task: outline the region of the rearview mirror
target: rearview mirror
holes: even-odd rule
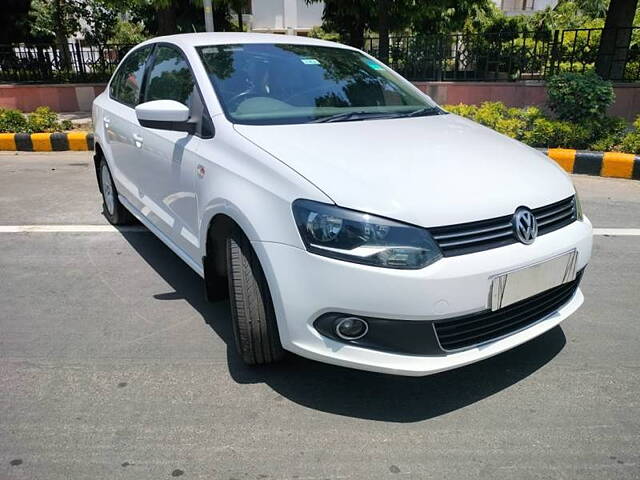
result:
[[[135,107],[136,116],[141,126],[148,128],[186,132],[194,135],[196,126],[195,122],[189,122],[189,108],[183,104],[173,100],[157,100],[143,103]]]

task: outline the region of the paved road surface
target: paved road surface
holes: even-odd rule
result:
[[[251,369],[241,365],[233,349],[227,303],[206,304],[199,277],[148,232],[92,233],[0,233],[0,479],[156,479],[180,477],[186,479],[326,479],[425,478],[447,479],[640,478],[640,236],[596,237],[593,261],[584,278],[585,306],[560,327],[515,350],[462,369],[422,378],[404,378],[347,370],[293,357],[279,366]],[[0,225],[104,225],[89,153],[0,155]],[[640,228],[640,182],[574,176],[587,214],[597,227]]]

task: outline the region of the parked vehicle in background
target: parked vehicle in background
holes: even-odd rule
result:
[[[204,279],[210,300],[230,297],[233,327],[239,354],[247,364],[262,364],[280,360],[285,350],[328,363],[395,374],[424,375],[468,364],[508,350],[549,330],[573,313],[584,300],[578,285],[591,254],[592,231],[569,177],[553,162],[535,150],[466,119],[445,112],[423,93],[372,57],[354,48],[320,40],[274,35],[223,33],[181,35],[148,40],[131,51],[121,63],[104,93],[94,101],[95,161],[106,217],[116,226],[137,217]]]

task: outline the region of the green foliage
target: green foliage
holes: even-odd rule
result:
[[[119,20],[115,26],[113,34],[109,41],[114,44],[137,44],[145,40],[147,37],[144,32],[144,25],[140,23],[122,20]]]
[[[0,133],[28,133],[53,132],[72,129],[74,125],[68,120],[58,121],[58,114],[46,106],[41,106],[31,113],[25,116],[20,110],[14,109],[0,109]]]
[[[30,133],[29,127],[26,119],[20,110],[8,109],[0,109],[0,133]]]
[[[314,38],[331,41],[336,41],[334,42],[340,41],[340,37],[339,33],[330,31],[325,31],[321,26],[315,26],[309,31],[308,36]]]
[[[552,111],[557,114],[560,119],[572,121],[597,121],[605,118],[607,108],[613,103],[615,96],[611,82],[603,80],[594,73],[581,74],[575,73],[561,73],[550,79],[547,84],[549,99],[548,104]]]
[[[478,106],[461,104],[444,107],[447,111],[473,120],[509,137],[523,142],[533,147],[589,149],[601,151],[618,150],[633,152],[640,138],[640,116],[635,123],[635,131],[625,135],[627,124],[624,119],[613,117],[605,117],[594,120],[571,121],[555,119],[550,117],[537,107],[515,108],[509,108],[500,102],[485,102]]]
[[[41,106],[27,116],[28,127],[31,132],[50,132],[59,131],[61,127],[58,121],[57,113],[45,106]]]
[[[625,135],[622,139],[620,145],[620,150],[629,153],[640,154],[640,114],[636,119],[633,124],[633,130]]]

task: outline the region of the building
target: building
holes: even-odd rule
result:
[[[250,31],[254,32],[271,33],[277,33],[297,35],[306,35],[313,27],[322,25],[322,15],[325,3],[321,2],[308,5],[305,0],[251,0],[251,6]]]
[[[493,0],[497,7],[501,9],[505,14],[509,16],[525,14],[531,14],[537,11],[543,10],[548,7],[553,8],[557,5],[558,0]]]

